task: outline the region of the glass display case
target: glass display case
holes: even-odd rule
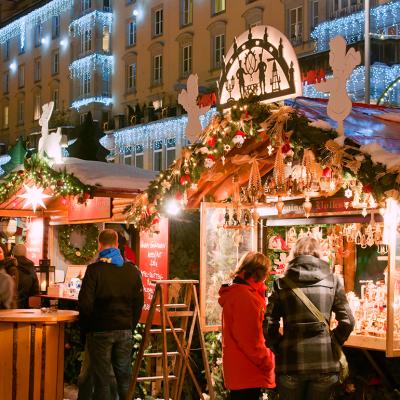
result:
[[[313,215],[309,218],[300,218],[294,214],[279,218],[274,215],[266,215],[260,220],[259,243],[258,248],[270,257],[273,267],[272,279],[282,275],[289,261],[290,248],[301,235],[313,235],[321,240],[324,251],[324,256],[331,266],[331,270],[343,280],[346,293],[356,321],[355,328],[345,346],[384,351],[388,357],[400,356],[400,228],[398,224],[398,207],[396,202],[387,206],[382,216],[376,210],[365,217],[353,212],[342,213],[328,212]],[[330,323],[335,324],[334,318]]]
[[[238,261],[243,254],[250,250],[257,250],[257,235],[256,228],[250,208],[243,207],[239,210],[228,204],[210,203],[202,203],[201,210],[201,231],[200,242],[201,246],[200,293],[202,328],[206,331],[216,330],[221,328],[221,309],[217,301],[219,288],[224,283],[229,282],[231,273],[235,270]]]

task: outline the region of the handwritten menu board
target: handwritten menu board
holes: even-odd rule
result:
[[[155,288],[155,284],[151,281],[168,279],[168,250],[169,226],[167,218],[161,218],[159,225],[160,229],[158,234],[146,232],[141,232],[140,237],[140,253],[139,264],[142,275],[142,279],[144,291],[144,304],[140,322],[145,324]],[[159,317],[156,313],[156,322]]]

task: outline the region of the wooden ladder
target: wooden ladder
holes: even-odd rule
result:
[[[200,311],[196,287],[198,280],[159,280],[154,282],[156,285],[148,315],[141,343],[134,364],[127,399],[132,400],[135,393],[137,383],[145,381],[154,382],[163,382],[163,389],[164,399],[180,400],[182,394],[186,373],[188,371],[199,398],[205,400],[202,391],[191,366],[189,360],[193,337],[197,324],[201,353],[210,400],[215,399],[211,378],[204,338],[200,324]],[[138,376],[144,358],[154,358],[161,359],[162,375],[155,373],[151,376]],[[149,345],[151,337],[162,335],[161,352],[145,352]],[[173,343],[177,347],[172,351],[168,351],[167,334],[172,334]],[[155,311],[159,312],[160,328],[153,328],[154,320],[157,315]],[[170,374],[169,359],[173,367],[173,373]],[[167,295],[167,302],[164,300]]]

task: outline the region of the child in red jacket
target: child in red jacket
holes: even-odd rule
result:
[[[260,253],[248,252],[241,259],[233,276],[233,282],[229,285],[223,285],[219,292],[220,296],[219,303],[223,309],[222,316],[223,366],[225,386],[230,390],[232,400],[240,399],[253,400],[258,400],[261,394],[261,388],[275,388],[274,355],[270,349],[266,347],[263,332],[263,322],[266,306],[266,300],[265,296],[266,288],[264,282],[269,272],[270,266],[269,258]]]

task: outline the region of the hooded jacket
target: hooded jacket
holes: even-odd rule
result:
[[[39,294],[39,284],[37,276],[34,267],[34,263],[30,260],[24,256],[16,256],[17,261],[18,265],[18,308],[23,309],[29,308],[29,297]]]
[[[225,386],[231,390],[236,390],[250,388],[270,388],[275,387],[274,362],[274,356],[271,350],[266,347],[262,330],[265,308],[265,300],[258,294],[256,289],[240,278],[236,278],[231,285],[223,285],[219,292],[219,304],[223,307],[222,318],[222,327],[223,369]]]
[[[339,364],[332,352],[331,338],[324,324],[318,321],[308,309],[286,284],[284,277],[276,280],[273,286],[273,291],[268,301],[265,328],[266,337],[276,356],[276,373],[281,374],[291,374],[334,373],[339,371]],[[332,332],[340,344],[344,344],[354,327],[354,319],[347,300],[342,283],[330,271],[329,265],[321,259],[308,255],[302,255],[293,259],[289,264],[285,276],[289,277],[305,294],[329,321],[333,311],[338,322],[337,326]],[[283,320],[283,336],[279,330],[281,316]]]

